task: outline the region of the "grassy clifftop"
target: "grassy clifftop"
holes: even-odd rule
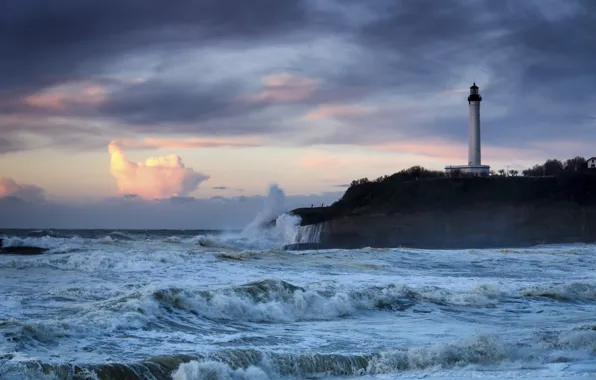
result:
[[[294,210],[295,214],[301,216],[303,225],[314,224],[333,219],[359,215],[388,215],[403,213],[439,210],[445,211],[503,205],[514,206],[565,204],[581,205],[596,204],[596,173],[588,171],[572,173],[562,173],[558,175],[539,177],[509,177],[501,176],[479,177],[451,177],[423,175],[405,175],[401,172],[389,177],[381,178],[373,182],[363,181],[355,181],[340,200],[329,207],[321,208],[307,208]]]

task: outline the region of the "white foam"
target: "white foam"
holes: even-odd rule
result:
[[[213,380],[268,380],[270,378],[264,370],[255,366],[250,366],[245,369],[233,369],[227,364],[215,361],[205,361],[201,362],[197,361],[190,361],[192,362],[182,364],[172,375],[174,380],[202,380],[206,379]]]
[[[179,243],[170,243],[159,233],[147,240],[125,241],[103,244],[101,239],[59,238],[21,238],[17,241],[57,248],[71,244],[81,250],[58,255],[20,256],[0,255],[0,286],[4,292],[0,304],[0,371],[17,362],[5,353],[18,352],[22,362],[98,364],[116,360],[139,363],[155,356],[185,354],[202,357],[219,350],[250,350],[293,358],[310,355],[306,362],[314,363],[325,355],[378,354],[366,376],[385,376],[374,371],[391,371],[386,376],[444,376],[510,377],[567,374],[582,363],[593,363],[596,357],[594,316],[596,312],[596,245],[529,248],[517,251],[481,250],[440,251],[409,249],[374,249],[313,251],[306,255],[287,254],[276,249],[297,237],[299,219],[285,214],[278,217],[274,225],[244,233],[206,235],[191,239],[182,237]],[[224,378],[281,377],[276,366],[259,360],[234,365],[214,358],[219,364],[204,364],[208,359],[195,361],[199,369],[178,367],[177,376],[200,377],[212,372]],[[244,289],[252,282],[268,283],[260,288]],[[299,287],[276,285],[281,280]],[[404,362],[405,372],[394,368]],[[322,379],[327,373],[314,374]]]
[[[204,247],[232,249],[239,250],[253,250],[257,249],[261,250],[280,249],[285,245],[298,242],[301,237],[300,228],[300,217],[286,213],[285,204],[285,196],[282,189],[275,185],[271,185],[269,191],[268,195],[265,200],[263,208],[247,226],[240,233],[226,233],[210,235],[200,235],[190,240],[191,243],[198,244]]]
[[[303,226],[300,227],[294,239],[293,243],[320,243],[321,239],[322,232],[324,231],[325,225],[324,223],[318,223],[318,224]]]

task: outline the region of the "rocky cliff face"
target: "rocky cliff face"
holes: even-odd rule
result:
[[[294,210],[295,214],[301,216],[303,225],[318,225],[320,230],[318,241],[289,247],[293,249],[316,248],[397,247],[401,246],[440,249],[453,249],[526,246],[540,244],[583,242],[596,242],[596,176],[582,176],[573,178],[515,179],[466,179],[400,183],[391,185],[374,184],[348,192],[338,203],[328,208]]]
[[[290,247],[292,249],[386,247],[411,247],[435,249],[453,249],[526,246],[539,244],[585,242],[596,242],[596,207],[578,207],[574,205],[554,205],[552,206],[490,206],[478,208],[447,211],[432,211],[401,213],[392,215],[360,215],[338,218],[320,223],[321,232],[318,241]]]

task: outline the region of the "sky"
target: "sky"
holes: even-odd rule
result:
[[[596,117],[596,2],[589,0],[374,0],[179,0],[172,2],[153,0],[4,0],[0,4],[0,227],[61,227],[178,228],[239,227],[263,203],[271,183],[283,189],[289,207],[336,201],[354,178],[376,178],[417,164],[432,169],[467,163],[467,91],[474,80],[481,90],[482,161],[495,169],[523,169],[550,158],[595,157]],[[130,217],[132,204],[142,204],[151,223]],[[241,208],[244,218],[233,218]]]

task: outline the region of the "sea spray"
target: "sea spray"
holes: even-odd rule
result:
[[[227,233],[215,235],[201,235],[194,238],[193,241],[204,247],[217,248],[222,248],[235,250],[258,249],[281,249],[284,245],[296,243],[300,232],[300,217],[286,213],[285,195],[282,189],[276,184],[272,184],[269,188],[268,194],[264,202],[263,208],[245,228],[239,233]]]
[[[285,195],[282,189],[277,184],[272,184],[269,188],[268,194],[265,200],[263,209],[257,214],[253,220],[242,232],[243,235],[248,235],[257,233],[267,226],[281,214],[285,211]]]

